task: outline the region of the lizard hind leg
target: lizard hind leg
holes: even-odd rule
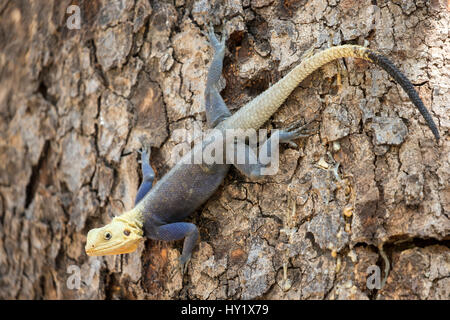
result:
[[[246,176],[252,179],[259,179],[265,175],[264,170],[270,167],[273,161],[272,156],[272,146],[274,142],[274,135],[271,135],[260,148],[259,158],[251,147],[244,143],[238,143],[234,149],[234,155],[227,155],[227,161],[231,162],[238,170]],[[279,130],[276,134],[278,137],[278,143],[286,143],[295,148],[298,147],[292,140],[309,136],[317,132],[317,128],[310,128],[310,124],[303,125],[299,125],[300,122],[296,122],[284,130]],[[269,159],[269,163],[261,163],[261,152],[265,152],[265,160]],[[240,158],[245,160],[240,163],[236,160],[238,159],[237,154],[239,152],[244,156]]]
[[[149,192],[152,187],[155,176],[154,170],[152,168],[149,161],[150,153],[150,148],[146,149],[147,148],[143,148],[138,151],[141,155],[141,168],[143,179],[141,184],[138,190],[135,200],[135,204],[136,206],[143,197]]]
[[[155,229],[151,228],[148,234],[149,237],[156,240],[168,241],[172,241],[184,239],[184,241],[182,253],[179,259],[179,268],[183,276],[187,268],[187,265],[191,257],[192,252],[199,238],[199,232],[197,227],[195,224],[186,222],[176,222],[174,223],[170,223],[160,226]]]
[[[224,56],[226,47],[225,44],[227,36],[226,32],[223,32],[221,40],[219,41],[216,36],[212,25],[209,25],[207,36],[210,43],[214,50],[214,55],[208,71],[206,87],[205,88],[205,107],[207,120],[209,127],[214,127],[219,123],[229,117],[231,114],[225,103],[220,95],[218,88],[218,84],[222,73]]]
[[[297,147],[297,145],[291,140],[294,140],[300,138],[304,138],[316,133],[318,131],[317,127],[310,128],[310,123],[306,124],[300,125],[301,121],[297,121],[292,124],[287,128],[283,130],[279,130],[278,132],[279,138],[279,142],[282,143],[286,143],[293,147]]]

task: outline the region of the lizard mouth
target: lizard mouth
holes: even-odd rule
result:
[[[139,243],[139,239],[137,240],[130,240],[125,242],[121,241],[116,241],[109,243],[101,245],[94,246],[94,245],[88,243],[85,247],[85,251],[88,256],[96,256],[113,255],[129,253],[135,251],[137,248]]]
[[[95,246],[91,244],[86,244],[85,249],[87,255],[92,256],[99,256],[112,254],[116,254],[116,252],[120,251],[122,245],[120,242],[116,241],[116,242],[109,243],[105,245]]]

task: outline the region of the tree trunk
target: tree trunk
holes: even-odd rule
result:
[[[313,1],[247,0],[208,1],[202,0],[151,1],[147,0],[50,0],[46,1],[0,0],[0,298],[21,299],[395,299],[448,299],[450,295],[450,162],[449,6],[445,0],[388,1],[384,0],[317,0]],[[233,168],[215,195],[188,219],[199,226],[201,237],[183,279],[176,268],[183,242],[168,243],[146,240],[135,253],[105,257],[88,257],[84,251],[87,231],[110,222],[111,218],[131,208],[141,179],[137,150],[143,143],[152,145],[151,162],[159,179],[174,165],[174,151],[191,144],[180,138],[181,129],[206,129],[203,95],[212,51],[203,32],[208,21],[214,22],[218,33],[225,28],[230,34],[224,63],[222,96],[233,112],[272,85],[296,65],[310,48],[315,52],[330,46],[348,43],[366,45],[387,55],[412,81],[438,125],[442,138],[438,145],[420,115],[401,88],[381,69],[364,61],[349,59],[332,62],[314,73],[298,87],[264,128],[284,128],[297,119],[308,123],[318,116],[319,132],[297,142],[299,147],[281,146],[279,171],[276,175],[252,182]],[[337,175],[332,172],[338,162]]]

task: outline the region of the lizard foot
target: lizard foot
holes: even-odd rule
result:
[[[141,160],[137,161],[140,163],[142,163],[142,160],[144,160],[148,162],[149,156],[150,158],[151,151],[151,147],[149,144],[145,143],[141,140],[141,149],[140,147],[137,151],[141,156]]]
[[[228,35],[225,28],[223,28],[222,35],[220,40],[220,42],[215,33],[213,25],[210,21],[207,28],[208,32],[206,33],[207,32],[204,33],[208,38],[209,41],[216,52],[220,51],[225,49],[225,43],[228,37]]]
[[[286,143],[295,148],[298,147],[297,144],[292,141],[293,140],[300,138],[307,137],[311,135],[316,133],[318,131],[318,127],[310,128],[310,123],[304,125],[300,125],[301,121],[297,121],[284,130],[280,130],[279,133],[279,139],[280,143]]]
[[[170,279],[171,279],[176,275],[177,271],[179,271],[181,275],[181,277],[182,279],[187,271],[187,267],[188,263],[190,260],[190,256],[186,258],[182,256],[181,255],[178,259],[178,261],[177,266],[176,266],[171,270],[170,275]]]
[[[187,266],[189,261],[190,261],[191,255],[190,253],[189,255],[185,257],[181,256],[180,257],[178,262],[178,266],[182,277],[183,277],[187,270]]]
[[[142,163],[142,160],[145,159],[147,154],[146,155],[146,150],[143,149],[145,148],[141,148],[135,151],[138,153],[139,153],[140,157],[140,159],[136,161],[139,163]]]

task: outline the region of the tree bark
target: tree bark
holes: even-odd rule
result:
[[[187,1],[119,0],[81,0],[15,1],[1,0],[0,13],[0,298],[19,299],[446,299],[450,298],[450,160],[449,6],[445,0],[388,1],[384,0],[313,0],[290,1],[268,0]],[[225,28],[229,34],[224,65],[222,94],[232,113],[273,84],[295,66],[306,52],[346,43],[365,45],[390,57],[413,83],[438,125],[442,138],[438,145],[420,115],[397,84],[378,67],[355,59],[340,60],[321,68],[300,85],[264,128],[283,128],[300,119],[308,123],[318,116],[319,132],[298,142],[299,147],[281,146],[279,173],[258,181],[249,180],[233,168],[215,195],[188,219],[199,226],[201,236],[184,279],[176,269],[183,242],[170,243],[147,240],[132,254],[104,257],[89,257],[83,252],[88,230],[109,223],[112,217],[131,208],[141,179],[137,151],[143,142],[152,146],[151,162],[159,179],[174,165],[173,154],[181,146],[191,144],[179,137],[180,130],[207,129],[202,96],[212,52],[202,31],[210,20],[218,33]],[[338,178],[333,172],[334,163],[339,163]],[[81,16],[76,29],[77,7]]]

